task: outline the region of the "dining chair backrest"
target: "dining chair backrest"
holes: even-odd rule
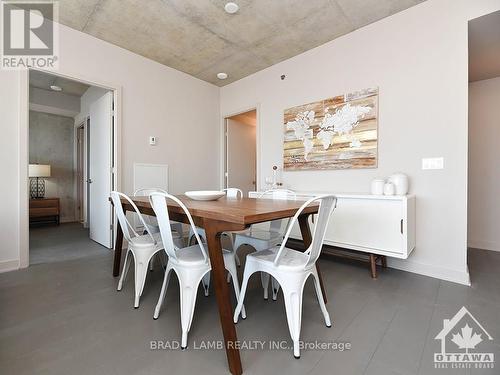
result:
[[[182,209],[187,217],[194,234],[202,252],[205,261],[208,262],[208,256],[197,230],[191,215],[187,207],[183,203],[183,202],[176,197],[167,193],[155,192],[149,195],[149,199],[152,207],[156,215],[164,248],[167,253],[167,255],[173,259],[177,259],[176,251],[178,250],[173,241],[172,233],[168,211],[167,198],[178,204]]]
[[[134,191],[134,197],[147,197],[151,194],[155,192],[167,193],[168,192],[160,188],[141,188]],[[149,215],[143,215],[144,221],[146,221],[148,225],[152,226],[153,227],[157,226],[157,223],[155,218]],[[141,229],[140,224],[136,222],[137,225],[136,226],[137,229]]]
[[[133,208],[136,214],[139,219],[152,240],[156,245],[156,241],[151,234],[152,232],[148,224],[144,220],[143,216],[134,202],[125,194],[113,190],[110,194],[113,204],[116,216],[121,227],[124,236],[127,241],[131,242],[133,237],[140,236],[135,230],[128,220],[123,209],[121,198],[125,199]]]
[[[314,197],[306,201],[299,209],[290,221],[283,241],[275,259],[273,264],[278,265],[286,244],[291,233],[293,226],[296,222],[304,209],[314,202],[319,201],[319,208],[312,235],[312,241],[306,252],[308,255],[308,259],[303,268],[307,268],[311,266],[316,262],[320,255],[326,232],[330,218],[336,206],[337,200],[336,196],[326,194]]]
[[[226,197],[229,198],[234,198],[243,197],[243,192],[241,189],[237,188],[225,188],[227,189],[222,190],[226,192]]]
[[[286,200],[291,199],[296,200],[296,194],[294,191],[287,189],[270,189],[261,193],[258,197],[261,198],[281,200]],[[281,232],[283,224],[285,221],[281,219],[271,221],[270,226],[270,232]]]
[[[151,194],[157,192],[166,193],[168,192],[164,190],[159,188],[141,188],[136,190],[135,189],[134,196],[137,197],[147,197]]]

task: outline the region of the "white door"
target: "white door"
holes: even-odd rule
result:
[[[113,120],[112,108],[113,104],[113,97],[110,91],[90,105],[89,148],[89,168],[88,172],[89,180],[89,216],[90,238],[95,241],[108,248],[112,248],[112,208],[109,200],[110,192],[112,189],[112,142]]]
[[[227,119],[227,127],[226,148],[227,152],[226,159],[226,181],[227,187],[238,188],[242,190],[246,197],[249,191],[255,191],[256,187],[256,127],[254,126],[230,119]]]

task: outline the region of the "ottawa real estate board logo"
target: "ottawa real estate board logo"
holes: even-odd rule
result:
[[[58,69],[58,2],[50,1],[5,1],[1,0],[1,57],[0,68],[5,69],[24,69],[29,67],[50,70]]]
[[[441,351],[434,354],[434,367],[448,369],[490,369],[494,368],[494,353],[487,352],[488,342],[492,342],[493,338],[470,312],[464,306],[450,319],[444,319],[443,324],[443,328],[434,339],[441,341]]]

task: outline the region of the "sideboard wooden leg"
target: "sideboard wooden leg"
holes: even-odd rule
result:
[[[381,260],[382,266],[383,268],[387,268],[387,258],[384,254],[382,257],[381,255]]]
[[[376,261],[376,257],[374,254],[370,254],[369,256],[370,260],[371,276],[374,279],[378,278],[377,277]]]

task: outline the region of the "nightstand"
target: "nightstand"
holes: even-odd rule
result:
[[[60,215],[60,203],[59,198],[41,198],[37,199],[30,199],[29,204],[29,218],[30,224],[39,223],[43,223],[52,222],[59,225]]]

